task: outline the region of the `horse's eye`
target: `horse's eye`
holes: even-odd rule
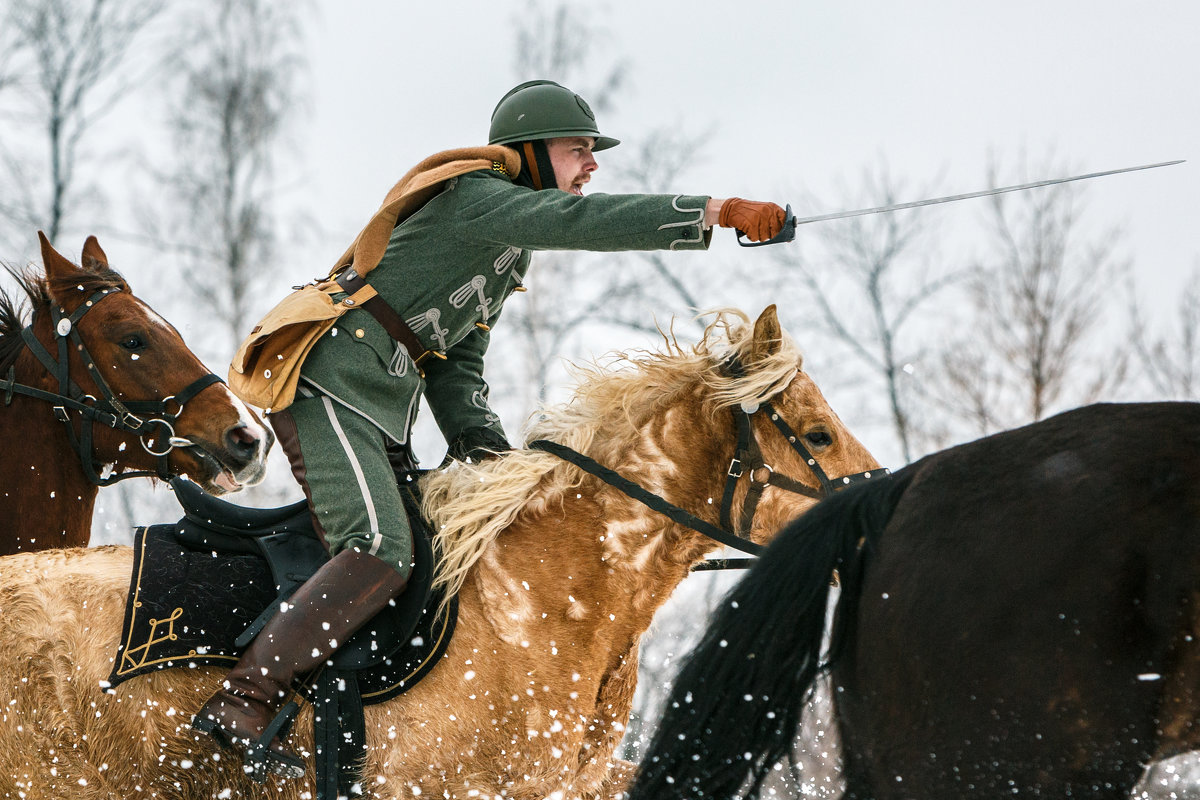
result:
[[[137,334],[128,334],[120,340],[120,346],[128,351],[135,352],[142,351],[145,347],[145,343],[142,337]]]
[[[828,432],[817,430],[805,434],[805,438],[812,446],[822,448],[830,446],[833,440]]]

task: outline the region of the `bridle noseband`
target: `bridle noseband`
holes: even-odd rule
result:
[[[764,490],[768,485],[816,499],[820,499],[851,484],[888,474],[890,470],[882,468],[830,479],[817,460],[804,445],[799,437],[768,401],[757,404],[744,403],[733,408],[736,442],[734,455],[727,470],[720,511],[720,527],[712,525],[575,450],[548,440],[534,440],[528,447],[545,451],[571,463],[658,512],[725,545],[757,556],[765,547],[749,540],[754,515]],[[753,416],[765,413],[793,450],[800,455],[819,483],[819,488],[814,488],[775,471],[765,462],[753,428]],[[733,497],[742,476],[747,476],[750,482],[738,524],[731,524]],[[744,568],[756,559],[714,559],[695,566],[692,570]],[[745,371],[735,356],[723,362],[722,369],[733,377],[742,377]],[[755,473],[766,472],[764,480],[757,480]]]
[[[50,306],[52,327],[58,345],[56,360],[37,338],[31,324],[20,331],[27,347],[58,382],[58,394],[15,382],[15,366],[10,366],[4,379],[0,380],[5,406],[10,405],[14,393],[52,402],[54,417],[64,424],[72,447],[79,457],[84,473],[93,485],[104,486],[129,478],[155,476],[167,480],[170,476],[168,460],[173,449],[195,446],[190,440],[176,436],[174,426],[183,412],[185,404],[210,385],[224,382],[219,376],[210,373],[194,381],[179,393],[156,401],[121,402],[105,381],[78,333],[77,323],[87,312],[108,295],[122,290],[114,287],[97,291],[70,315],[55,305]],[[145,451],[158,459],[155,470],[123,472],[104,478],[97,474],[92,456],[93,442],[93,426],[96,422],[136,435]],[[69,376],[69,342],[75,345],[88,372],[103,396],[100,400],[85,393]],[[82,430],[78,436],[71,422],[70,412],[79,412]],[[157,446],[151,437],[166,441],[166,447]]]

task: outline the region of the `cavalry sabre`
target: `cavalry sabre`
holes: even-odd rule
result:
[[[901,210],[964,200],[1112,175],[1180,164],[1186,160],[1175,160],[1165,162],[1129,167],[1060,178],[1039,181],[954,195],[849,211],[844,211],[803,218],[796,218],[789,203],[785,210],[786,217],[782,230],[774,238],[761,242],[743,241],[743,231],[737,231],[738,244],[744,247],[756,247],[793,241],[795,234],[795,229],[797,225]]]

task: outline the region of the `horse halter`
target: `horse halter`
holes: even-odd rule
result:
[[[767,486],[771,486],[818,500],[851,484],[889,473],[886,468],[852,474],[830,479],[816,459],[793,430],[767,400],[760,403],[744,403],[732,409],[736,434],[735,452],[727,471],[720,512],[721,526],[739,538],[748,538],[759,501]],[[794,451],[799,454],[819,483],[819,488],[814,488],[775,471],[764,459],[753,428],[753,417],[757,414],[766,414]],[[750,482],[737,524],[731,522],[733,497],[740,479],[744,474]],[[726,360],[722,368],[733,377],[742,377],[745,371],[739,360],[734,356]],[[765,478],[758,480],[758,473],[765,473]]]
[[[744,403],[733,411],[737,441],[734,456],[727,471],[721,507],[721,525],[739,537],[749,535],[757,505],[766,487],[771,486],[818,500],[851,484],[869,479],[875,475],[889,474],[890,470],[884,468],[847,475],[831,480],[797,435],[768,402],[757,404]],[[753,416],[759,413],[766,414],[789,444],[802,458],[821,485],[816,489],[784,475],[778,474],[764,459],[753,429]],[[738,524],[731,524],[733,496],[739,480],[745,474],[750,482]],[[765,471],[766,477],[760,481],[755,475]]]
[[[701,519],[575,450],[548,440],[536,440],[528,443],[528,448],[542,450],[569,462],[665,516],[722,544],[752,555],[758,555],[765,547],[748,539],[757,505],[766,487],[771,486],[818,500],[851,484],[890,473],[885,467],[830,479],[815,458],[802,443],[799,437],[767,401],[757,404],[744,403],[733,410],[736,434],[735,454],[727,470],[720,512],[720,527]],[[767,414],[774,425],[817,478],[820,488],[814,488],[776,472],[765,462],[753,428],[753,416],[760,413]],[[738,526],[731,525],[733,496],[742,475],[747,475],[751,483],[744,501]],[[746,568],[755,559],[712,559],[695,566],[693,570]],[[735,356],[723,362],[722,369],[734,377],[744,376],[744,370]],[[766,471],[766,479],[757,480],[754,473]]]
[[[57,343],[57,361],[35,336],[31,324],[22,329],[21,335],[27,347],[59,383],[58,394],[15,382],[15,366],[10,366],[5,378],[0,381],[5,406],[10,405],[14,393],[52,402],[54,417],[64,423],[72,448],[78,454],[85,475],[94,486],[107,486],[127,478],[155,476],[165,480],[170,478],[168,462],[172,449],[195,446],[190,440],[175,435],[174,425],[182,414],[186,403],[210,385],[224,382],[219,376],[210,373],[194,381],[179,393],[156,401],[120,402],[105,381],[78,333],[77,323],[87,312],[108,295],[121,289],[110,288],[97,291],[68,317],[57,305],[51,305],[51,321]],[[155,470],[124,472],[103,478],[97,473],[91,455],[93,447],[93,426],[96,422],[136,435],[145,451],[158,459]],[[86,393],[69,377],[68,340],[74,344],[102,396],[100,400]],[[81,422],[80,434],[76,435],[70,416],[71,411],[79,412]],[[151,438],[156,433],[165,438],[166,446],[161,450]]]

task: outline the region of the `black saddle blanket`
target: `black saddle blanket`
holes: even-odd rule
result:
[[[206,665],[233,666],[242,650],[234,641],[280,597],[281,581],[262,555],[194,548],[183,541],[195,521],[186,517],[178,523],[141,527],[136,530],[133,568],[120,645],[109,683],[113,686],[138,675],[167,668]],[[457,615],[457,603],[452,599],[449,613],[439,618],[434,615],[442,596],[410,581],[409,589],[338,651],[335,659],[346,657],[336,667],[355,671],[364,704],[383,702],[411,688],[435,665],[450,641]]]

